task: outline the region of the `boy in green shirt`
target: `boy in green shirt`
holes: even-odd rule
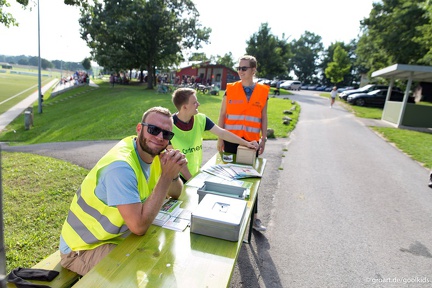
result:
[[[215,124],[212,120],[205,115],[197,111],[200,104],[197,99],[196,90],[189,88],[180,88],[175,90],[172,96],[172,100],[178,111],[173,116],[173,130],[175,137],[170,141],[170,145],[174,148],[185,154],[188,164],[182,168],[180,178],[185,182],[198,173],[202,163],[202,149],[203,135],[204,131],[209,131],[220,138],[230,142],[245,146],[251,149],[258,150],[258,143],[254,141],[249,142]]]

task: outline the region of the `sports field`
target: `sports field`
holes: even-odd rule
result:
[[[0,114],[3,113],[33,93],[38,91],[38,71],[34,69],[14,69],[12,70],[4,69],[0,69]],[[55,72],[47,71],[41,71],[41,82],[42,86],[50,81],[55,77],[59,78],[60,77],[59,73]]]

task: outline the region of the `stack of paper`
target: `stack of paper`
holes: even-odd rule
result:
[[[154,218],[153,224],[159,226],[173,230],[179,231],[183,231],[190,223],[190,212],[181,208],[180,207],[182,201],[170,198],[166,199],[159,212],[155,219]]]
[[[202,170],[203,171],[222,178],[227,180],[238,179],[258,177],[262,177],[262,175],[256,171],[253,167],[249,165],[229,164],[219,164],[203,167]]]

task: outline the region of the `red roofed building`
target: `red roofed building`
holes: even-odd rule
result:
[[[180,83],[188,83],[188,77],[190,83],[191,79],[196,83],[207,85],[213,85],[218,86],[222,90],[226,90],[226,84],[240,80],[237,71],[220,64],[211,64],[208,62],[203,62],[203,63],[191,65],[180,69],[175,72],[175,79],[179,79],[183,82]]]

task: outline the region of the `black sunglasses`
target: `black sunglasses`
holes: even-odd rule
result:
[[[147,126],[147,132],[152,135],[155,136],[159,135],[162,132],[163,139],[167,140],[171,140],[174,136],[174,134],[173,132],[162,129],[154,125],[149,124],[144,122],[140,123],[144,126]]]
[[[241,71],[248,71],[246,70],[253,67],[242,66],[240,67],[235,68],[237,69],[237,71],[243,70]]]

